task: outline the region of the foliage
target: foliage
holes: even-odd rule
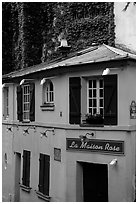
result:
[[[74,51],[82,49],[92,45],[92,43],[96,43],[100,44],[105,43],[113,46],[115,37],[114,30],[114,18],[113,9],[114,3],[106,2],[46,2],[5,2],[2,4],[3,8],[3,53],[3,67],[4,73],[9,72],[12,68],[12,70],[19,69],[34,65],[43,62],[48,61],[61,56],[61,54],[58,49],[59,44],[62,37],[66,38],[68,42],[71,47],[71,51]],[[8,36],[8,42],[7,39],[7,34]]]

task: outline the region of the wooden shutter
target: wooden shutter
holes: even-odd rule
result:
[[[107,125],[117,125],[117,75],[105,75],[104,78],[104,124]]]
[[[38,184],[39,190],[42,194],[43,192],[43,181],[44,167],[44,155],[42,154],[40,154],[39,163],[39,186]]]
[[[30,151],[26,151],[26,186],[28,186],[29,188],[30,182]]]
[[[21,86],[17,86],[17,119],[20,121],[24,120],[23,119],[23,105],[22,102],[23,104],[22,100],[23,96],[22,95],[22,90]]]
[[[30,85],[30,121],[35,121],[35,85],[36,84],[32,83]]]
[[[50,166],[50,156],[46,155],[44,157],[44,189],[43,193],[46,195],[49,195],[49,180],[50,174],[49,176],[50,172],[49,174]]]
[[[29,187],[30,183],[30,151],[28,151],[24,150],[23,153],[23,179],[22,177],[23,185],[24,185]]]
[[[70,124],[80,124],[81,112],[81,81],[80,77],[72,77],[74,78],[69,78],[69,120]]]

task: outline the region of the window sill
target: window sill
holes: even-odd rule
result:
[[[25,191],[29,193],[30,192],[32,188],[24,185],[22,184],[20,184],[21,189],[24,191]]]
[[[37,196],[42,199],[48,202],[50,201],[50,197],[46,195],[45,195],[39,191],[36,191]]]
[[[83,122],[83,123],[80,124],[80,127],[104,127],[104,124],[92,124]]]
[[[46,103],[48,104],[44,104],[41,106],[40,107],[42,111],[54,111],[55,107],[56,106],[52,103]]]

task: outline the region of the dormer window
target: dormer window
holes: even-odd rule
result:
[[[46,79],[42,85],[43,85],[42,92],[43,92],[42,99],[42,104],[41,109],[44,110],[54,110],[54,87],[53,83],[50,79]]]
[[[54,93],[53,84],[51,80],[48,80],[44,85],[44,90],[45,94],[44,98],[45,96],[44,100],[44,104],[47,103],[54,103]]]

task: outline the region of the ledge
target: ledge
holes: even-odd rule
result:
[[[42,199],[48,202],[50,202],[50,197],[46,195],[45,195],[39,191],[36,191],[37,196]]]
[[[24,191],[25,191],[29,193],[30,192],[32,188],[24,185],[22,184],[20,184],[21,189]]]
[[[24,127],[28,126],[29,128],[29,126],[33,127],[31,126],[46,128],[53,128],[67,130],[89,130],[106,131],[131,131],[129,132],[134,131],[136,131],[136,125],[126,125],[118,126],[120,125],[115,126],[111,126],[97,127],[87,126],[89,127],[85,126],[81,127],[81,125],[74,125],[62,123],[63,124],[55,123],[49,123],[37,122],[33,122],[26,124],[21,123],[23,122],[18,122],[15,120],[16,121],[11,121],[5,122],[7,121],[2,121],[2,124],[8,126],[6,125],[20,126]]]

